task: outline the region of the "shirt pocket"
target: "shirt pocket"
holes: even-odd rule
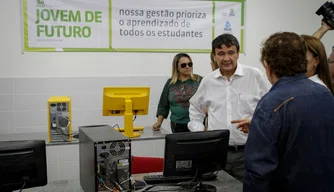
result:
[[[239,93],[239,106],[238,104],[239,115],[243,117],[243,118],[247,118],[253,115],[254,111],[259,100],[260,99],[256,96],[251,94],[245,93]]]

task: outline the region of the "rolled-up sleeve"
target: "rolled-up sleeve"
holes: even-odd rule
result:
[[[244,153],[245,163],[245,175],[243,185],[243,192],[268,192],[269,188],[269,183],[272,177],[272,174],[278,165],[278,150],[276,145],[277,143],[277,136],[279,128],[273,121],[267,117],[263,111],[257,110],[254,115],[251,124],[250,131],[246,145]]]
[[[161,116],[162,116],[166,119],[167,118],[169,113],[170,105],[168,98],[169,90],[169,86],[170,80],[168,80],[165,84],[159,100],[156,116],[156,117]]]

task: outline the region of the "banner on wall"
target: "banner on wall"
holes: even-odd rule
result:
[[[226,1],[176,1],[136,0],[23,0],[23,9],[24,51],[79,51],[144,52],[211,52],[211,40],[218,35],[224,33],[230,33],[237,37],[241,45],[241,52],[243,52],[244,36],[244,0],[236,1],[237,0]]]

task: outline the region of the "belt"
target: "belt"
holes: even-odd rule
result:
[[[234,151],[243,150],[245,147],[245,145],[239,145],[235,146],[229,146],[228,149],[230,151]]]

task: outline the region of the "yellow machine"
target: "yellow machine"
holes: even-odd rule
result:
[[[140,137],[140,131],[144,130],[144,126],[134,127],[132,122],[134,121],[133,116],[142,115],[147,115],[148,113],[150,92],[150,87],[105,87],[103,91],[103,103],[102,112],[103,116],[124,116],[124,128],[115,128],[115,130],[122,132],[126,136],[130,138],[135,137]]]
[[[51,96],[48,100],[48,142],[71,142],[72,140],[72,130],[71,117],[72,119],[71,112],[71,100],[69,96]]]

